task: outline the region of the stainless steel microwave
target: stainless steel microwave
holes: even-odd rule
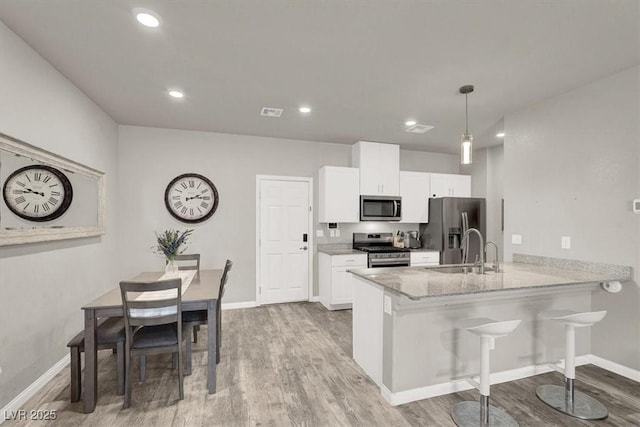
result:
[[[401,196],[368,196],[360,195],[360,221],[401,221]]]

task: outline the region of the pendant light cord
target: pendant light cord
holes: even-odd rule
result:
[[[465,133],[468,133],[468,94],[465,93],[465,112],[466,120]]]

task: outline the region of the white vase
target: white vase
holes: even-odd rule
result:
[[[165,267],[165,276],[168,277],[177,277],[178,275],[178,267],[175,259],[167,259]]]

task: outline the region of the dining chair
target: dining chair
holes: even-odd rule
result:
[[[222,277],[221,276],[219,295],[217,302],[217,323],[216,363],[219,363],[220,359],[221,333],[221,303],[224,293],[226,284],[233,265],[233,261],[227,260],[225,266]],[[197,342],[197,333],[195,327],[201,325],[207,325],[207,310],[199,310],[197,311],[191,311],[183,313],[183,322],[187,322],[194,326],[194,342]]]
[[[125,332],[125,395],[123,408],[127,408],[131,405],[132,373],[133,359],[138,356],[166,353],[177,353],[177,361],[179,384],[179,400],[184,399],[184,389],[183,384],[184,376],[182,354],[182,341],[186,340],[186,370],[188,374],[191,370],[191,348],[190,325],[182,323],[182,311],[181,278],[148,282],[134,282],[126,281],[120,282],[120,286],[124,310]]]
[[[184,271],[185,270],[194,270],[198,272],[200,271],[200,254],[183,254],[175,256],[175,260],[178,261],[178,270]],[[195,265],[191,263],[186,265],[182,265],[179,263],[185,261],[195,261]]]

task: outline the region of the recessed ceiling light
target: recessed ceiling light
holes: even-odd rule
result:
[[[309,113],[311,112],[311,108],[307,106],[303,106],[299,108],[299,111],[302,113]]]
[[[504,132],[499,132],[501,133],[497,133],[496,136],[496,137],[501,138],[502,138],[506,135],[505,134]]]
[[[184,97],[184,93],[178,90],[169,90],[168,94],[172,97],[175,98],[179,99]]]
[[[134,13],[138,22],[143,25],[147,27],[154,28],[158,27],[160,24],[160,19],[151,12],[147,10],[138,9],[134,9]]]
[[[414,120],[409,120],[405,122],[405,125],[408,126],[413,126],[417,124],[418,123]]]

